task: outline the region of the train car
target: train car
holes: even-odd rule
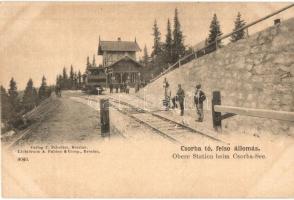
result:
[[[85,92],[89,94],[93,94],[100,95],[105,90],[107,82],[107,77],[105,71],[106,70],[102,67],[90,67],[86,69],[85,84],[85,89],[84,87]]]

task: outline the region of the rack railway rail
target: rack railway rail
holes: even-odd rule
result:
[[[186,141],[190,141],[199,139],[200,140],[204,138],[214,141],[226,144],[225,142],[211,135],[204,133],[203,131],[197,130],[186,125],[172,120],[159,115],[154,112],[145,110],[134,106],[126,102],[109,97],[110,102],[109,103],[111,107],[123,114],[148,127],[152,129],[155,133],[172,142],[182,144]],[[99,103],[99,100],[93,98],[85,97],[83,98],[87,100]]]

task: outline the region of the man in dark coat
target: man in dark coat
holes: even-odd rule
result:
[[[206,98],[205,93],[201,90],[201,86],[199,83],[197,86],[196,84],[196,89],[194,97],[194,103],[195,103],[198,116],[198,120],[196,121],[202,122],[204,118],[203,107],[203,102],[204,102]]]
[[[111,93],[113,93],[113,84],[111,83],[109,84],[110,92]]]
[[[115,85],[116,93],[118,93],[119,85],[117,82]]]
[[[181,86],[181,84],[178,84],[177,98],[180,106],[181,112],[181,116],[185,115],[184,114],[184,103],[185,93]]]

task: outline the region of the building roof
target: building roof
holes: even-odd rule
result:
[[[129,52],[133,52],[140,51],[141,50],[136,41],[121,41],[120,39],[117,41],[99,41],[98,51],[98,55],[102,55],[104,51],[116,51]]]
[[[106,67],[107,68],[113,67],[114,66],[118,63],[124,61],[131,61],[138,65],[138,66],[142,67],[144,66],[129,56],[125,55],[127,56],[125,56],[111,64]]]
[[[85,71],[104,71],[104,67],[89,67],[85,69],[87,70]]]

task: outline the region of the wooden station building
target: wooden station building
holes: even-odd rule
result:
[[[107,75],[107,85],[112,84],[114,85],[118,84],[127,83],[131,86],[133,86],[140,81],[143,67],[136,59],[136,52],[141,51],[141,50],[135,39],[135,41],[122,41],[119,37],[117,41],[101,41],[99,37],[98,54],[99,55],[103,56],[102,63],[104,69]]]

